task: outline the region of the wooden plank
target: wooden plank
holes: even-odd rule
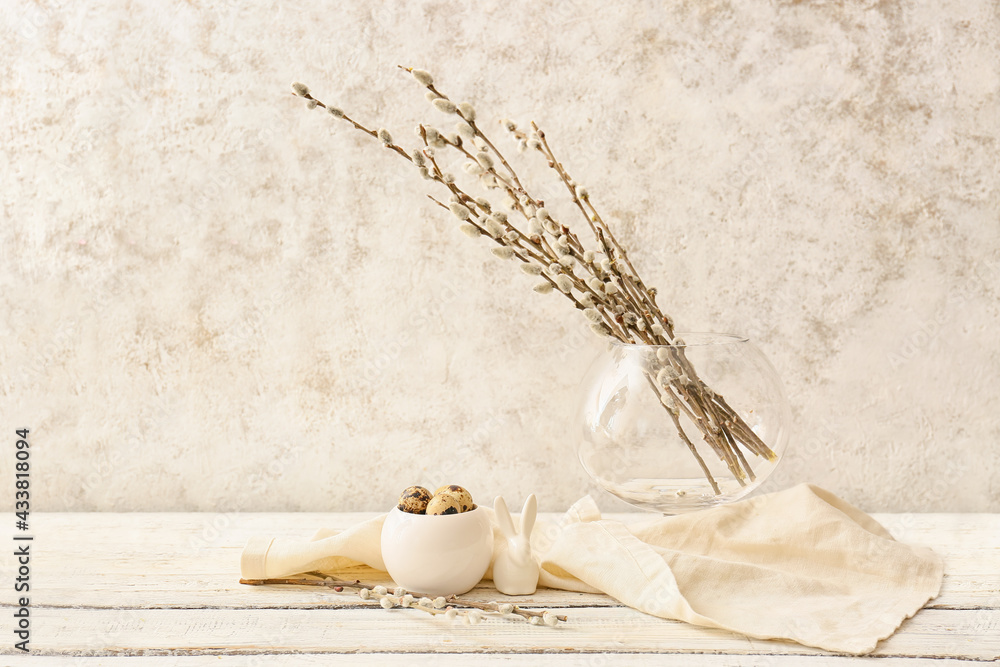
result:
[[[311,587],[272,586],[246,586],[238,584],[238,577],[230,573],[215,576],[207,575],[187,576],[180,574],[158,575],[132,575],[125,577],[116,574],[87,576],[85,583],[74,585],[77,580],[60,580],[54,577],[38,575],[31,603],[38,607],[157,608],[305,608],[356,606],[361,601],[351,592],[340,593]],[[462,597],[474,601],[509,601],[526,606],[544,607],[591,606],[620,606],[617,601],[607,596],[540,588],[535,595],[510,597],[501,594],[487,582]],[[391,588],[393,583],[381,577],[357,577],[368,583],[382,583]],[[6,601],[1,607],[10,607],[12,603]]]
[[[241,545],[251,536],[277,535],[307,538],[319,528],[342,529],[373,517],[378,513],[235,513],[36,513],[32,515],[32,532],[55,544],[76,543],[77,537],[90,535],[92,531],[111,531],[119,543],[170,543],[179,547],[198,548],[218,546],[220,542]],[[908,543],[952,549],[955,553],[984,547],[993,550],[1000,548],[1000,514],[930,514],[873,514],[896,538]],[[608,518],[628,523],[648,521],[651,515],[638,513],[604,515]],[[121,552],[111,544],[93,542],[86,545],[99,550],[104,547]],[[539,517],[556,518],[559,514],[543,513]],[[942,536],[949,537],[948,543],[941,540]]]
[[[372,513],[327,514],[309,513],[200,514],[196,513],[106,513],[83,514],[61,513],[40,513],[33,515],[32,528],[40,545],[47,545],[52,552],[65,551],[81,557],[86,555],[117,557],[121,566],[129,567],[129,553],[134,550],[150,551],[165,559],[179,557],[197,561],[220,548],[241,549],[249,537],[260,535],[308,538],[320,527],[344,528],[372,517]],[[995,562],[1000,556],[1000,514],[915,514],[911,515],[875,515],[897,538],[907,543],[934,548],[947,558]],[[610,515],[626,523],[643,520],[647,516],[640,514]]]
[[[121,656],[149,651],[173,654],[162,658],[113,657],[114,664],[137,664],[134,660],[176,661],[179,653],[238,653],[239,664],[270,664],[276,650],[283,664],[315,664],[326,654],[368,650],[372,655],[340,656],[363,664],[384,663],[391,651],[408,652],[407,663],[423,652],[444,649],[454,653],[492,651],[501,646],[532,655],[532,664],[586,664],[828,665],[855,663],[863,659],[827,656],[793,643],[752,640],[730,633],[656,619],[619,606],[611,598],[543,590],[519,603],[564,608],[573,622],[557,629],[536,628],[517,623],[490,622],[475,626],[450,625],[412,611],[363,608],[355,597],[307,588],[241,586],[236,582],[243,543],[252,535],[310,536],[320,526],[350,526],[372,514],[170,514],[43,514],[34,516],[33,645],[52,655],[86,652]],[[875,652],[883,666],[906,658],[906,665],[919,665],[918,656],[990,661],[1000,656],[1000,515],[875,515],[902,542],[931,546],[945,557],[947,574],[942,596],[889,639]],[[490,586],[473,591],[473,599],[503,599]],[[463,655],[421,656],[421,661],[468,660]],[[484,654],[476,661],[507,662],[510,657]],[[617,515],[618,520],[634,521],[646,515]],[[13,596],[6,590],[2,601],[9,606]],[[371,571],[360,571],[355,576],[369,580]],[[608,650],[632,653],[620,659]],[[92,609],[67,609],[73,605],[89,605]],[[185,660],[201,661],[205,656],[190,655]],[[295,656],[284,651],[315,653]]]
[[[359,600],[350,593],[339,594],[309,587],[270,586],[260,587],[238,585],[238,573],[198,574],[169,573],[157,574],[137,574],[103,573],[96,566],[88,568],[89,572],[75,576],[52,565],[49,561],[40,558],[32,598],[34,606],[71,607],[130,608],[241,608],[354,606]],[[984,575],[946,575],[941,595],[929,604],[928,609],[957,609],[1000,608],[1000,593],[995,586],[995,579]],[[464,596],[475,601],[511,601],[528,606],[547,607],[598,606],[618,606],[619,602],[607,596],[539,588],[533,596],[508,597],[499,593],[487,582]],[[345,573],[367,582],[391,585],[391,581],[363,572]],[[6,592],[1,607],[11,607],[14,597]]]
[[[590,653],[585,655],[519,654],[476,654],[475,661],[476,666],[491,667],[498,665],[529,664],[533,667],[570,667],[574,665],[591,665],[597,667],[847,667],[861,665],[872,667],[937,667],[951,665],[955,667],[969,666],[971,661],[954,659],[890,658],[816,655],[806,656],[675,654],[635,654]],[[149,656],[113,656],[91,657],[46,656],[46,664],[56,667],[196,667],[240,667],[274,665],[293,667],[311,667],[331,664],[331,656],[327,654],[268,654],[251,655]],[[406,654],[404,664],[439,667],[468,666],[470,658],[467,654]],[[397,654],[375,653],[336,656],[336,665],[383,666],[401,659]]]
[[[280,606],[312,607],[354,605],[355,598],[311,589],[239,586],[239,555],[247,538],[254,535],[310,536],[318,526],[348,526],[368,518],[373,514],[259,514],[107,513],[103,514],[35,514],[34,577],[33,603],[39,606],[154,607],[219,607],[246,608]],[[942,594],[928,607],[962,609],[1000,606],[1000,515],[877,515],[890,530],[909,543],[929,545],[941,552],[947,562]],[[542,589],[523,603],[541,606],[615,605],[611,598]],[[471,599],[503,599],[491,586],[480,587],[470,595]],[[364,569],[351,574],[366,581],[382,582],[374,571]],[[0,594],[0,604],[12,606],[15,595],[9,587]],[[13,565],[5,558],[0,576],[10,578]],[[620,520],[633,521],[646,515],[616,515]]]
[[[724,631],[657,619],[627,608],[567,609],[570,621],[553,629],[506,621],[489,621],[471,626],[449,623],[413,610],[343,609],[283,609],[245,610],[211,609],[167,610],[34,609],[32,647],[41,654],[85,653],[89,655],[171,651],[176,655],[207,652],[216,653],[300,652],[315,653],[417,653],[542,652],[565,653],[699,653],[747,655],[819,655],[820,651],[789,642],[757,640]],[[926,610],[905,622],[901,631],[879,645],[874,655],[889,657],[933,657],[990,660],[1000,658],[1000,610]],[[12,652],[8,644],[0,652]]]

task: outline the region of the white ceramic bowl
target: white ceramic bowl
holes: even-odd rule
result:
[[[482,578],[489,566],[493,550],[493,536],[491,522],[482,506],[470,511],[452,515],[421,515],[406,513],[394,507],[388,514],[382,527],[381,540],[382,557],[388,572],[395,583],[411,592],[431,596],[458,595],[472,589]]]

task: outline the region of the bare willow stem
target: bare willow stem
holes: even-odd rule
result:
[[[671,418],[679,435],[686,444],[698,463],[716,495],[720,494],[720,490],[713,476],[695,446],[685,432],[679,420],[678,412],[665,405],[664,407]],[[655,381],[646,374],[646,378],[656,393],[660,393]]]

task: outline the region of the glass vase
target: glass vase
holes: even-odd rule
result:
[[[792,417],[778,374],[761,351],[746,338],[720,333],[678,333],[675,345],[641,345],[612,342],[595,364],[587,380],[582,412],[583,430],[578,457],[591,477],[604,489],[635,507],[669,514],[696,511],[746,497],[774,471],[786,447]]]

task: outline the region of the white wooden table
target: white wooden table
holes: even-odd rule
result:
[[[1000,515],[969,514],[875,515],[899,540],[932,547],[946,558],[943,592],[868,657],[838,656],[787,642],[766,641],[647,616],[620,605],[608,597],[544,590],[516,601],[524,606],[557,609],[570,619],[554,628],[496,619],[469,626],[408,609],[383,610],[350,594],[309,587],[239,585],[239,555],[250,535],[308,537],[319,527],[347,527],[372,514],[311,514],[54,513],[31,515],[31,646],[36,665],[326,665],[336,653],[340,664],[381,664],[488,665],[518,661],[534,665],[758,665],[819,667],[867,662],[880,667],[913,666],[942,662],[1000,660]],[[13,647],[10,618],[18,595],[12,591],[17,566],[9,555],[4,560],[3,626],[0,665],[26,661]],[[481,586],[467,596],[484,601],[506,599],[489,586]],[[369,571],[349,574],[366,582],[380,579]],[[626,522],[633,515],[611,515]]]

